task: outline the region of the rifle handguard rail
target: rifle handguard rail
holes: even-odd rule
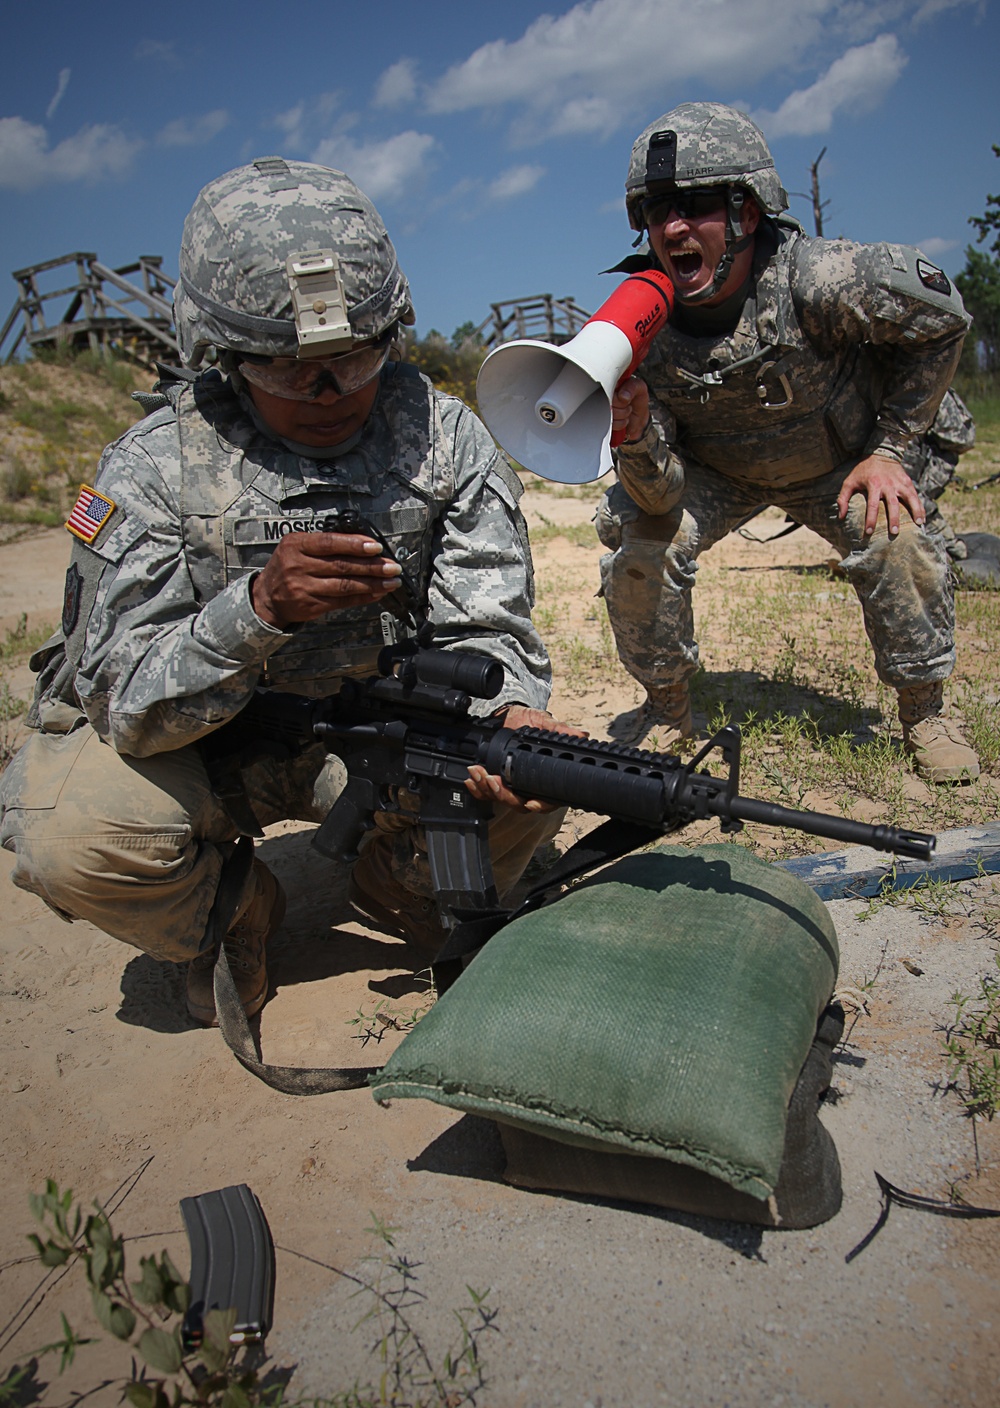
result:
[[[675,830],[696,819],[713,816],[722,821],[724,830],[740,830],[745,821],[795,829],[818,836],[928,861],[934,856],[935,836],[885,825],[872,825],[837,816],[794,809],[737,794],[739,727],[729,724],[702,749],[699,758],[718,747],[735,750],[728,777],[717,778],[676,757],[532,728],[499,731],[488,743],[481,761],[488,771],[496,773],[518,794],[577,807],[666,830]]]

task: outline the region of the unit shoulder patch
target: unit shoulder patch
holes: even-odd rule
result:
[[[916,260],[916,271],[922,283],[927,287],[938,293],[947,296],[951,294],[951,284],[948,278],[942,270],[922,257]]]
[[[99,532],[116,508],[115,501],[84,484],[66,522],[66,527],[69,532],[88,545],[93,543]]]

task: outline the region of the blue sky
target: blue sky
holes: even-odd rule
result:
[[[491,302],[540,293],[572,297],[592,311],[613,287],[598,272],[627,252],[631,239],[621,197],[632,140],[641,128],[681,100],[715,99],[746,109],[763,125],[788,191],[807,191],[810,163],[825,145],[821,174],[828,235],[918,243],[951,274],[960,269],[987,192],[1000,190],[1000,165],[990,146],[1000,140],[1000,33],[995,0],[587,0],[581,4],[383,0],[376,4],[299,0],[293,5],[176,0],[158,8],[104,0],[97,6],[37,1],[5,8],[5,72],[0,107],[0,322],[17,294],[11,270],[82,248],[114,266],[156,252],[174,274],[182,221],[201,184],[233,166],[269,153],[314,160],[346,170],[379,205],[412,286],[420,333],[486,318]],[[809,202],[793,198],[792,211],[812,230]]]

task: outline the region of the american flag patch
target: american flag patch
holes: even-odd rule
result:
[[[68,531],[86,543],[91,544],[116,507],[115,501],[99,494],[87,485],[82,485],[77,499],[65,525]]]

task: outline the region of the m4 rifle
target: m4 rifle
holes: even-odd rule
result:
[[[816,812],[796,810],[739,794],[741,733],[737,725],[724,726],[688,763],[677,757],[535,728],[508,729],[499,716],[474,716],[473,703],[497,698],[505,673],[499,661],[472,652],[433,648],[410,641],[384,648],[378,659],[379,674],[365,681],[346,680],[336,695],[314,700],[275,691],[259,690],[235,722],[245,740],[321,741],[346,764],[347,785],[312,841],[322,853],[341,861],[356,860],[358,845],[379,810],[404,812],[424,828],[432,880],[446,929],[485,911],[499,912],[486,832],[494,807],[472,795],[465,785],[471,765],[480,765],[520,796],[592,812],[631,825],[636,835],[631,848],[654,836],[674,832],[699,819],[718,818],[722,832],[733,833],[754,822],[929,861],[936,845],[932,835]],[[718,750],[726,766],[725,776],[713,776],[701,767],[706,758]]]

